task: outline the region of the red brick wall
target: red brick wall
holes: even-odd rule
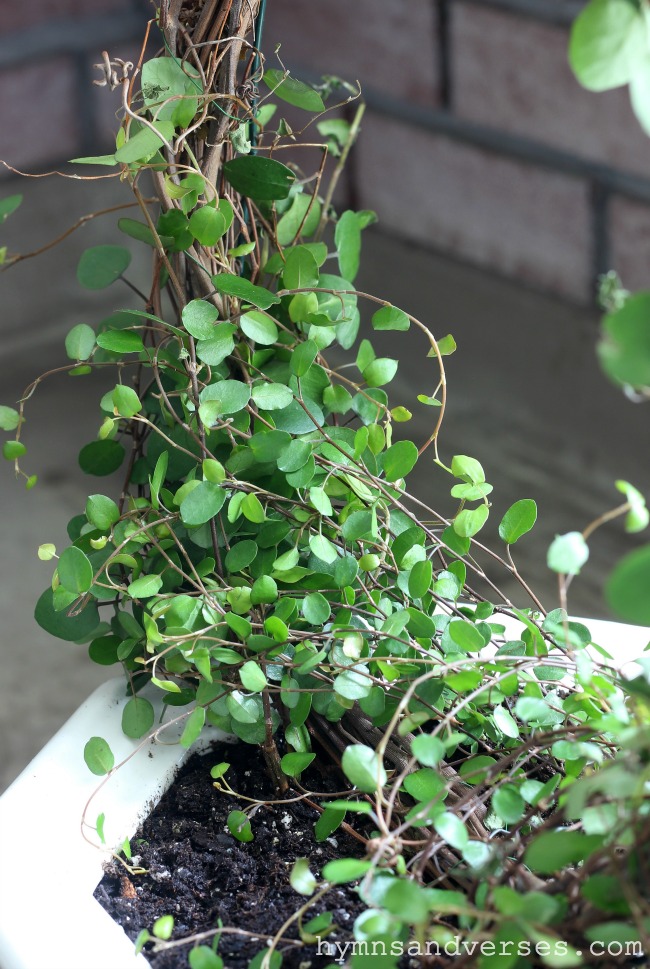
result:
[[[372,110],[365,122],[357,151],[358,193],[363,205],[375,207],[384,226],[406,237],[580,303],[593,299],[597,274],[614,266],[629,287],[650,284],[650,140],[640,131],[623,90],[597,95],[581,90],[568,67],[566,54],[570,21],[581,4],[571,0],[270,0],[265,37],[267,56],[282,39],[281,57],[294,72],[312,78],[324,71],[360,79]]]
[[[146,0],[31,0],[15,3],[1,3],[0,27],[0,158],[16,168],[31,172],[42,171],[63,160],[109,147],[107,115],[111,117],[117,106],[116,96],[92,85],[92,79],[100,76],[93,65],[101,59],[101,51],[107,47],[112,56],[133,57],[152,11]]]

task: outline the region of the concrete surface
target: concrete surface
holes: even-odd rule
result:
[[[406,308],[431,326],[437,337],[453,332],[460,349],[447,361],[451,403],[441,440],[441,455],[446,461],[459,452],[480,459],[494,488],[492,516],[496,525],[511,501],[527,496],[538,500],[540,522],[515,550],[517,562],[549,608],[557,604],[555,581],[544,565],[546,548],[555,533],[584,527],[590,520],[619,501],[613,480],[624,476],[648,493],[648,412],[628,402],[600,376],[594,357],[595,316],[432,254],[373,233],[366,236],[365,264],[358,286]],[[51,578],[52,564],[38,561],[36,547],[47,540],[63,548],[67,519],[83,510],[86,494],[106,490],[106,479],[85,480],[75,461],[80,445],[94,438],[99,422],[97,401],[112,377],[71,378],[56,374],[41,385],[30,404],[23,438],[29,450],[24,466],[41,477],[38,487],[27,494],[6,463],[0,468],[2,503],[0,728],[3,754],[0,769],[0,789],[6,786],[85,696],[112,672],[91,664],[84,648],[48,638],[32,620],[33,603]],[[65,248],[25,262],[0,277],[0,403],[13,404],[36,374],[65,363],[63,336],[75,322],[96,323],[113,309],[134,305],[125,286],[94,295],[80,290],[73,276],[80,250],[104,237],[97,221],[71,236]],[[27,195],[20,219],[13,215],[1,232],[14,251],[25,251],[56,235],[86,211],[114,204],[125,196],[117,182],[59,182],[53,194],[44,180],[24,184],[6,183],[5,195],[21,189]],[[415,401],[417,393],[430,393],[436,384],[435,368],[417,334],[368,334],[379,351],[402,356],[392,395],[393,402],[412,405],[411,437],[420,442],[428,436],[432,412]],[[592,539],[592,560],[571,589],[570,607],[575,614],[606,615],[601,598],[601,584],[614,558],[636,543],[614,523]],[[418,494],[443,512],[453,512],[448,492],[451,483],[425,456],[413,477]],[[147,261],[143,252],[129,275],[137,281]],[[526,604],[504,573],[503,591]]]

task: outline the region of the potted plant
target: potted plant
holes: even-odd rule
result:
[[[568,619],[567,588],[588,559],[588,537],[597,525],[622,514],[631,532],[648,524],[643,496],[623,481],[624,504],[579,531],[556,537],[548,552],[548,566],[558,574],[559,608],[547,614],[516,568],[512,549],[536,523],[535,502],[521,498],[502,516],[499,552],[481,544],[492,489],[478,460],[439,445],[447,394],[444,359],[456,344],[382,298],[355,290],[362,235],[373,214],[333,210],[335,187],[364,115],[356,93],[332,79],[310,86],[260,56],[262,13],[254,2],[208,4],[197,20],[193,3],[161,4],[162,48],[134,65],[105,57],[104,81],[121,92],[123,115],[113,154],[74,161],[118,171],[140,207],[140,218],[118,220],[124,235],[151,250],[152,276],[139,301],[93,327],[80,323],[66,337],[70,374],[81,380],[98,367],[115,366],[116,384],[99,402],[103,418],[97,438],[80,450],[80,467],[94,476],[124,473],[119,495],[93,494],[69,526],[70,547],[41,546],[40,555],[56,561],[52,582],[36,606],[36,620],[55,637],[88,644],[91,660],[124,669],[127,686],[115,717],[117,688],[113,682],[75,716],[82,741],[63,735],[0,802],[0,825],[13,832],[29,805],[49,797],[56,809],[46,831],[86,898],[80,936],[54,899],[41,915],[36,939],[19,892],[8,898],[2,952],[8,969],[142,965],[90,897],[101,855],[81,855],[82,837],[111,853],[131,899],[145,876],[130,838],[142,813],[188,750],[213,729],[238,741],[229,760],[258,749],[271,790],[246,795],[227,815],[228,850],[253,843],[259,818],[276,806],[308,800],[320,841],[336,849],[323,866],[317,856],[295,858],[287,870],[294,914],[255,932],[220,921],[181,942],[172,907],[152,924],[132,926],[137,951],[158,957],[181,951],[193,969],[236,965],[227,940],[234,935],[249,940],[244,959],[260,969],[308,963],[387,967],[451,962],[495,969],[625,964],[648,949],[647,888],[648,664],[622,680],[613,657],[625,637],[637,656],[647,634]],[[408,440],[409,411],[386,393],[399,362],[375,354],[371,331],[411,332],[432,360],[432,380],[417,400],[433,414],[428,440]],[[130,249],[106,244],[84,252],[77,279],[91,290],[105,287],[128,272]],[[449,481],[450,503],[440,512],[408,494],[406,477],[419,460]],[[9,439],[3,452],[31,488],[21,404],[0,412]],[[329,903],[340,891],[355,902],[354,924],[336,928]],[[211,766],[216,795],[238,799],[223,759]],[[499,591],[499,574],[517,578],[522,599],[514,604]],[[354,351],[353,363],[328,363],[338,347]],[[352,105],[351,121],[326,115],[341,104]],[[74,792],[75,802],[59,806],[56,789]],[[316,786],[326,772],[336,779],[331,787]]]

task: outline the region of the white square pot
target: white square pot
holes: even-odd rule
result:
[[[116,847],[132,836],[172,781],[176,771],[193,751],[225,736],[218,730],[209,730],[189,752],[172,741],[179,736],[165,730],[163,743],[134,741],[122,735],[120,710],[126,701],[124,680],[116,677],[97,689],[48,743],[0,799],[0,969],[147,969],[149,964],[142,955],[134,956],[134,945],[92,895],[103,874],[102,865],[109,855],[109,848],[99,850],[82,837],[80,821],[89,798],[95,794],[86,816],[90,825],[104,812],[106,845]],[[650,628],[594,620],[580,620],[588,626],[595,641],[609,651],[621,671],[640,656],[650,639]],[[83,748],[92,735],[106,738],[118,763],[137,749],[137,753],[99,788],[102,780],[90,773],[83,759]],[[508,636],[517,637],[521,632],[521,622],[499,618],[506,626]],[[160,691],[146,691],[158,714],[161,708]]]

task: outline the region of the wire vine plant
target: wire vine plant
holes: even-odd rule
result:
[[[354,922],[353,944],[384,952],[382,966],[398,966],[409,945],[463,943],[448,961],[497,969],[591,965],[583,953],[602,940],[619,948],[606,964],[627,964],[648,947],[648,665],[633,679],[622,682],[608,656],[593,653],[590,630],[566,617],[567,589],[588,557],[587,539],[597,525],[621,514],[632,532],[648,523],[643,498],[624,482],[625,503],[581,531],[555,538],[547,563],[558,575],[560,608],[547,613],[514,564],[512,548],[536,523],[535,501],[521,498],[508,510],[499,527],[502,555],[477,539],[489,515],[491,486],[479,461],[462,453],[444,461],[439,441],[447,394],[444,359],[456,344],[384,299],[355,289],[362,235],[375,214],[333,209],[336,187],[365,111],[357,90],[329,77],[312,86],[263,61],[258,1],[164,2],[136,65],[104,55],[101,84],[121,93],[120,123],[114,153],[74,162],[110,168],[131,193],[140,218],[120,217],[119,230],[151,251],[151,278],[144,292],[127,278],[131,249],[106,243],[85,251],[76,274],[81,285],[97,291],[120,279],[129,284],[136,307],[120,307],[96,327],[78,324],[67,335],[68,373],[80,379],[97,368],[115,367],[118,382],[102,399],[99,433],[79,454],[81,469],[96,477],[124,470],[120,495],[93,494],[69,526],[70,547],[41,546],[40,556],[57,560],[52,583],[37,602],[36,619],[53,636],[89,645],[90,659],[125,670],[128,695],[121,722],[127,736],[146,739],[183,720],[182,744],[190,746],[208,723],[261,748],[280,802],[306,797],[318,813],[317,836],[326,839],[342,824],[359,843],[359,856],[331,860],[317,877],[306,858],[295,861],[290,882],[301,897],[295,913],[253,960],[262,969],[281,966],[283,952],[325,940],[333,928],[325,906],[332,887],[353,883],[368,909]],[[366,331],[416,332],[431,359],[432,379],[417,400],[433,414],[431,435],[420,443],[406,439],[409,409],[387,397],[399,361],[377,355],[369,338],[358,339],[362,317]],[[226,928],[175,940],[171,915],[140,935],[137,948],[188,946],[191,969],[223,965],[217,950]],[[449,509],[442,514],[408,492],[405,479],[419,460],[450,480]],[[23,470],[25,408],[41,377],[15,409],[1,408],[2,427],[16,433],[3,452],[31,489],[36,478]],[[315,758],[337,767],[344,790],[334,800],[310,789],[309,770]],[[96,736],[85,747],[86,764],[108,780],[119,768],[107,743]],[[232,837],[249,842],[262,798],[231,813]],[[330,366],[325,352],[332,346],[357,351],[352,364]],[[515,605],[498,588],[501,574],[516,577],[522,600]],[[143,689],[148,683],[162,693],[165,713],[160,724]],[[213,768],[216,790],[230,790],[224,764]],[[355,948],[348,965],[362,968],[370,950]],[[86,835],[102,837],[102,823],[83,818]],[[144,56],[154,31],[163,37],[159,52]],[[19,205],[16,195],[1,204],[5,216]],[[9,254],[7,268],[27,256]]]

